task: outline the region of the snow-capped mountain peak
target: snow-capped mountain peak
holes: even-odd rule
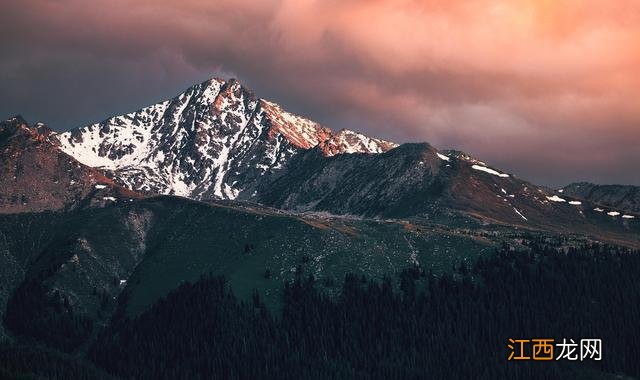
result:
[[[371,138],[362,134],[346,129],[342,129],[338,133],[331,135],[331,137],[322,142],[321,145],[323,152],[326,156],[331,156],[344,153],[382,153],[398,146],[398,144],[374,138]]]
[[[284,167],[290,158],[299,152],[320,145],[327,156],[343,153],[379,153],[394,148],[396,144],[370,138],[355,132],[343,130],[335,134],[329,129],[303,117],[287,112],[277,104],[261,99],[234,79],[224,80],[215,78],[191,87],[178,96],[125,115],[113,117],[101,122],[58,135],[62,150],[87,165],[104,169],[117,181],[134,190],[153,193],[174,194],[199,199],[214,198],[235,199],[243,192],[252,193],[257,178]]]

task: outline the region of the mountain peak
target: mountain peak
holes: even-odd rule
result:
[[[20,125],[18,124],[27,124],[26,120],[19,114],[17,114],[5,120],[3,123],[8,123]]]
[[[291,157],[302,151],[321,145],[326,156],[342,153],[379,153],[397,146],[392,143],[367,137],[352,131],[344,130],[335,134],[329,129],[315,122],[287,111],[277,104],[260,98],[234,78],[228,79],[212,78],[191,87],[172,99],[123,115],[110,118],[102,122],[60,134],[59,138],[62,150],[87,165],[108,170],[119,183],[134,190],[151,193],[172,194],[201,199],[213,198],[234,199],[244,193],[252,193],[257,179],[266,174],[283,169]]]
[[[195,89],[210,89],[216,92],[225,91],[229,93],[237,91],[242,90],[252,93],[252,91],[246,87],[236,78],[230,78],[226,79],[219,77],[213,77],[200,83],[194,85],[188,88],[184,93],[188,93]]]
[[[383,140],[369,137],[357,132],[347,129],[340,129],[337,133],[333,134],[326,140],[321,143],[322,150],[326,156],[332,156],[336,154],[347,153],[383,153],[398,146],[398,144]]]
[[[0,134],[6,139],[13,137],[19,136],[23,139],[25,144],[29,141],[49,141],[54,144],[57,144],[57,140],[49,138],[55,135],[53,131],[43,123],[37,123],[33,126],[30,126],[19,114],[0,123]]]

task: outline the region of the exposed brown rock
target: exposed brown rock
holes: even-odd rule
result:
[[[86,166],[59,150],[55,132],[40,123],[31,128],[21,117],[17,116],[0,124],[0,213],[33,212],[37,211],[70,209],[87,205],[99,205],[109,202],[140,197],[140,195],[117,185],[99,171]]]

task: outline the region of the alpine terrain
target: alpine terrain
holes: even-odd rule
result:
[[[640,213],[640,187],[628,185],[600,185],[584,182],[570,184],[560,190],[567,195],[589,200],[617,210],[626,211],[632,213]]]
[[[140,197],[137,193],[117,185],[111,179],[104,176],[99,170],[85,165],[60,150],[56,133],[40,123],[31,128],[21,117],[17,116],[0,123],[0,206],[0,213],[69,209],[81,207],[88,204],[101,205],[121,199],[129,200]]]
[[[61,150],[86,165],[100,170],[117,183],[134,191],[150,194],[172,194],[199,200],[233,200],[254,202],[294,212],[326,212],[330,214],[372,217],[410,217],[441,218],[445,224],[450,212],[458,213],[481,220],[546,230],[586,233],[603,238],[629,240],[625,235],[635,225],[633,209],[627,213],[600,207],[590,199],[567,197],[548,189],[534,185],[459,151],[439,151],[427,144],[406,144],[402,146],[347,130],[335,132],[312,121],[285,111],[280,105],[258,98],[236,80],[211,79],[188,89],[173,99],[124,115],[57,135]]]
[[[623,334],[609,318],[623,312],[638,313],[635,306],[623,310],[599,307],[624,290],[624,304],[637,305],[637,250],[640,246],[640,216],[635,188],[574,184],[558,191],[536,185],[460,151],[438,149],[427,143],[396,144],[348,130],[334,131],[261,98],[235,80],[212,79],[192,87],[172,99],[94,124],[57,134],[39,122],[32,127],[18,115],[0,124],[0,377],[43,378],[377,378],[423,378],[427,367],[440,379],[454,366],[460,378],[513,376],[500,352],[465,352],[466,357],[487,356],[481,366],[469,360],[445,368],[443,352],[458,351],[447,341],[454,333],[458,341],[475,338],[474,350],[493,338],[540,327],[534,316],[562,316],[548,333],[570,334],[565,326],[580,328],[573,337],[592,336],[592,324],[574,321],[581,312],[594,317],[594,325],[605,326],[613,353],[625,352]],[[636,365],[619,358],[594,369],[596,375],[634,372]],[[591,374],[590,366],[564,375],[578,377]],[[579,294],[574,302],[566,303],[567,295]],[[584,285],[585,278],[596,278],[600,282]]]
[[[304,150],[320,146],[325,156],[347,153],[378,153],[394,148],[396,144],[368,137],[349,130],[342,130],[336,133],[314,122],[287,112],[278,105],[259,98],[235,80],[213,79],[190,88],[173,99],[147,107],[129,114],[111,118],[99,123],[61,134],[59,138],[63,151],[89,166],[108,170],[114,179],[133,190],[157,194],[173,194],[196,199],[231,199],[250,197],[258,180],[265,175],[282,169],[292,157]]]

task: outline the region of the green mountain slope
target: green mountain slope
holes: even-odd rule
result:
[[[112,300],[126,290],[131,312],[137,313],[184,281],[197,279],[203,273],[225,274],[240,297],[249,297],[254,288],[260,289],[267,301],[279,299],[278,292],[283,281],[292,279],[299,270],[325,280],[327,286],[348,272],[360,273],[379,278],[416,264],[435,271],[445,270],[462,257],[474,257],[499,244],[500,239],[488,240],[476,232],[436,225],[416,225],[401,220],[379,221],[326,217],[314,215],[296,216],[252,205],[242,206],[202,203],[175,197],[159,197],[102,208],[93,208],[64,213],[29,213],[0,216],[0,249],[2,261],[2,305],[6,304],[13,291],[22,281],[35,280],[58,293],[78,313],[105,320],[108,314],[104,299]]]
[[[138,314],[185,281],[192,281],[207,273],[225,276],[240,299],[249,299],[256,288],[268,306],[277,308],[281,299],[282,284],[300,274],[313,274],[329,294],[337,292],[336,286],[347,273],[361,274],[376,280],[416,265],[427,271],[445,272],[461,261],[472,261],[480,255],[488,255],[505,242],[518,247],[532,239],[553,238],[566,244],[588,241],[582,237],[560,238],[554,235],[492,225],[482,225],[471,219],[451,214],[454,224],[439,224],[420,219],[397,219],[377,220],[326,216],[321,214],[296,215],[251,204],[225,203],[208,204],[175,197],[164,196],[141,200],[127,201],[101,208],[89,208],[63,213],[26,213],[0,216],[1,307],[8,314],[23,307],[30,297],[51,306],[51,312],[90,319],[99,325],[107,323],[120,298],[130,315]],[[37,317],[33,315],[21,315],[19,320]],[[41,323],[52,323],[55,329],[60,319]]]

